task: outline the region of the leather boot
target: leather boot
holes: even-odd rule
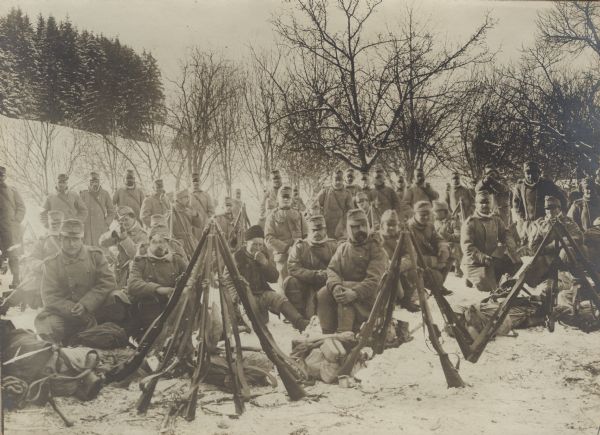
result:
[[[284,317],[289,320],[294,328],[301,332],[305,330],[309,323],[298,311],[290,302],[286,300],[286,301],[281,304],[280,310]]]

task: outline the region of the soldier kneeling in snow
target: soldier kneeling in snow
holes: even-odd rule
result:
[[[377,239],[368,233],[367,217],[363,210],[353,209],[347,213],[347,230],[348,240],[340,245],[331,260],[327,270],[327,284],[317,293],[317,311],[323,333],[329,333],[349,331],[356,331],[362,321],[366,320],[375,300],[378,283],[385,271],[389,261],[386,252]]]
[[[76,219],[68,219],[63,222],[60,232],[60,240],[61,250],[44,261],[41,294],[44,307],[35,319],[35,328],[39,336],[45,340],[60,344],[68,341],[71,337],[100,323],[99,314],[103,311],[111,312],[111,308],[104,310],[104,306],[110,302],[109,295],[116,289],[116,282],[103,253],[99,248],[83,245],[84,230],[82,222]]]

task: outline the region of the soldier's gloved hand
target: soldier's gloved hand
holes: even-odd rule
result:
[[[174,289],[173,287],[159,287],[156,289],[156,293],[163,296],[169,296],[173,293]]]
[[[337,293],[338,294],[334,293],[334,298],[337,302],[342,304],[345,305],[350,303],[357,299],[358,295],[357,294],[354,290],[342,287],[342,291],[337,292]]]
[[[86,312],[86,310],[84,306],[80,303],[76,303],[72,308],[71,310],[71,314],[74,316],[79,317],[83,316]]]
[[[266,256],[263,252],[259,251],[254,254],[254,259],[258,262],[264,266],[268,265],[268,261]]]

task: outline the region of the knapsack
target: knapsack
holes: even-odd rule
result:
[[[127,346],[129,342],[128,337],[124,329],[112,322],[106,322],[78,333],[70,340],[69,344],[73,346],[85,346],[98,349],[112,349],[121,348]]]

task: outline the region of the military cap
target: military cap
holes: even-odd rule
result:
[[[437,201],[433,201],[433,211],[439,211],[443,210],[448,211],[449,209],[448,205],[447,204],[445,201],[439,201],[435,200]]]
[[[178,199],[181,199],[187,196],[188,197],[189,197],[189,193],[188,189],[182,189],[178,191],[175,196],[177,200]]]
[[[399,220],[398,214],[396,211],[392,209],[387,209],[389,210],[385,210],[381,217],[381,222],[386,222],[393,221],[398,222]]]
[[[369,200],[369,196],[366,192],[362,191],[358,191],[355,196],[355,200],[357,203],[360,202],[360,199],[363,198],[367,199],[367,201]]]
[[[60,235],[68,237],[78,237],[83,238],[84,234],[84,228],[83,224],[80,220],[76,219],[67,219],[63,221],[60,230]]]
[[[264,238],[264,232],[262,227],[258,225],[253,225],[248,228],[245,233],[245,240],[249,240],[257,238]]]
[[[127,206],[119,206],[116,211],[117,213],[117,217],[120,218],[129,215],[135,218],[135,213],[133,209],[131,207]]]
[[[280,178],[281,176],[280,171],[277,169],[273,169],[271,172],[271,178]]]
[[[318,230],[324,228],[326,224],[324,216],[320,215],[312,215],[308,220],[308,226],[310,230]]]
[[[347,212],[347,219],[348,223],[354,222],[356,223],[366,221],[364,222],[368,221],[366,213],[361,209],[356,208],[358,209],[352,209]]]
[[[135,178],[134,171],[133,169],[127,169],[126,174],[126,178]]]
[[[99,181],[100,179],[100,177],[98,173],[96,172],[90,172],[90,181]]]
[[[0,175],[5,175],[6,173],[6,168],[4,166],[0,166]]]
[[[64,218],[64,214],[62,211],[58,210],[49,210],[47,214],[49,224],[62,222]]]
[[[553,196],[545,196],[544,207],[545,209],[561,207],[561,206],[560,200]]]
[[[200,178],[199,173],[195,172],[191,174],[192,182],[199,182],[200,180]]]
[[[159,225],[151,226],[148,236],[151,240],[154,236],[158,235],[162,237],[163,238],[168,238],[169,234],[169,231],[166,225]]]
[[[282,196],[284,193],[291,194],[292,192],[293,191],[291,186],[287,185],[282,185],[284,186],[281,186],[278,192],[278,196]]]
[[[417,212],[424,211],[428,211],[432,209],[432,206],[430,202],[425,200],[421,201],[418,201],[414,206],[414,211]]]
[[[490,195],[488,191],[484,190],[478,190],[475,196],[475,200],[476,202],[480,202],[485,199],[486,200],[489,202],[489,199]]]
[[[59,174],[57,178],[59,182],[67,182],[69,177],[68,176],[67,174]]]
[[[163,180],[161,179],[155,179],[154,182],[155,186],[159,187],[163,187],[164,185]]]
[[[233,205],[233,202],[231,197],[227,196],[224,199],[224,205]]]
[[[150,216],[150,227],[153,227],[159,225],[167,225],[167,219],[165,215],[159,214],[155,214]]]
[[[523,164],[523,168],[524,170],[529,169],[534,169],[539,170],[539,165],[537,162],[533,161],[528,161]]]

